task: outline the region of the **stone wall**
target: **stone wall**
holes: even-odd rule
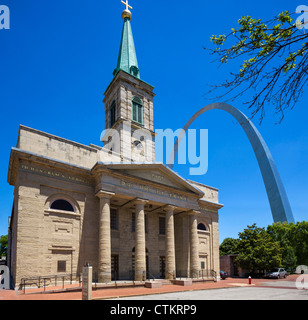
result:
[[[98,150],[93,147],[87,146],[52,135],[41,131],[26,127],[21,125],[19,129],[19,136],[17,146],[19,149],[37,154],[41,156],[50,158],[68,163],[72,165],[75,165],[87,168],[92,168],[99,159],[98,156]]]
[[[12,182],[15,186],[14,195],[14,208],[11,220],[11,251],[10,268],[17,285],[23,277],[50,275],[57,274],[58,261],[65,261],[66,267],[65,273],[78,273],[87,261],[96,270],[98,262],[99,200],[95,195],[98,181],[95,182],[90,170],[97,161],[107,162],[118,161],[120,157],[96,146],[86,146],[29,128],[20,126],[17,148],[39,155],[39,157],[28,155],[12,164],[11,170],[16,172]],[[201,201],[197,202],[198,196],[187,189],[188,185],[179,179],[175,180],[171,173],[165,170],[165,174],[145,165],[142,171],[132,169],[122,173],[128,175],[138,189],[123,187],[123,181],[116,183],[113,177],[105,175],[101,182],[110,182],[114,186],[116,194],[125,194],[128,199],[139,196],[161,204],[166,203],[180,207],[184,210],[194,209],[201,212],[198,216],[198,223],[203,222],[206,226],[206,232],[198,232],[199,267],[203,261],[205,269],[219,271],[218,219],[217,208],[210,208]],[[132,230],[132,211],[128,209],[118,209],[118,230],[111,230],[111,255],[119,255],[119,279],[127,279],[132,271],[132,251],[135,246],[135,234]],[[164,216],[164,212],[146,213],[147,217],[146,247],[148,251],[149,272],[156,277],[160,277],[160,257],[165,256],[165,236],[159,234],[159,216]],[[190,228],[189,217],[184,213],[174,215],[176,269],[184,275],[190,268]],[[51,204],[57,198],[66,199],[74,206],[74,212],[62,212],[50,209]],[[211,203],[218,203],[218,190],[201,184],[188,181],[207,194],[203,197]],[[145,189],[146,180],[150,183],[160,183],[159,189],[153,187],[154,194]],[[174,188],[174,193],[163,192],[163,188]],[[122,169],[117,169],[119,175]]]
[[[94,257],[98,251],[92,248],[97,242],[97,218],[94,214],[97,210],[98,201],[93,195],[93,186],[76,181],[72,182],[49,178],[30,171],[20,170],[18,184],[15,189],[15,197],[17,204],[14,214],[13,232],[12,259],[13,272],[17,285],[21,278],[41,275],[52,275],[57,274],[57,260],[66,261],[66,273],[77,273],[85,261],[80,261],[85,255],[83,251],[87,250],[88,254]],[[66,212],[50,209],[51,203],[57,199],[64,199],[73,204],[75,212]],[[27,164],[29,168],[35,165]]]
[[[75,179],[61,180],[41,175],[30,168],[37,168],[36,164],[23,162],[19,165],[25,169],[19,171],[18,184],[15,190],[17,202],[15,207],[13,237],[17,241],[14,245],[16,249],[11,261],[16,261],[16,270],[13,271],[16,285],[20,283],[21,278],[42,275],[54,275],[58,273],[57,268],[58,261],[66,261],[66,273],[78,273],[87,261],[93,266],[94,273],[97,269],[98,252],[99,199],[94,196],[94,188],[90,181]],[[135,245],[135,234],[132,230],[132,216],[135,212],[127,208],[117,210],[118,222],[118,230],[111,230],[111,255],[119,255],[119,279],[128,279],[132,271],[132,258]],[[206,223],[207,231],[203,232],[198,231],[200,264],[203,258],[205,262],[205,269],[219,271],[218,252],[218,215],[212,212],[203,212],[198,215],[198,222]],[[160,278],[160,257],[165,255],[165,235],[159,235],[159,217],[165,214],[161,212],[150,213],[146,212],[147,219],[146,246],[148,253],[149,272],[156,278]],[[186,214],[175,215],[175,237],[176,269],[185,276],[190,267],[190,251],[189,218]],[[51,203],[58,198],[66,199],[73,205],[75,212],[66,212],[50,209]],[[69,177],[74,174],[63,170],[63,176]],[[58,168],[57,173],[62,171]]]

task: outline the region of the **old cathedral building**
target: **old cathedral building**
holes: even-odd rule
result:
[[[131,26],[131,13],[126,8],[122,15],[124,21],[117,66],[113,73],[113,79],[104,93],[105,125],[104,147],[80,144],[48,133],[20,125],[16,147],[12,147],[9,165],[8,181],[14,188],[14,201],[9,224],[9,239],[8,262],[14,286],[18,286],[22,278],[50,275],[79,273],[87,261],[92,266],[97,282],[109,282],[113,280],[144,280],[150,275],[155,278],[172,279],[179,276],[197,278],[204,274],[219,275],[218,211],[222,206],[218,201],[218,189],[183,178],[163,164],[155,161],[155,139],[153,123],[153,86],[140,79]]]

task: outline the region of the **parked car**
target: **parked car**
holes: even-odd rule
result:
[[[224,280],[225,279],[228,277],[228,273],[221,270],[220,271],[220,278]]]
[[[284,268],[273,268],[268,274],[267,272],[267,277],[272,278],[278,278],[276,279],[282,278],[286,278],[287,274],[287,273]]]

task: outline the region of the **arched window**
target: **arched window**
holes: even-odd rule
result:
[[[66,200],[62,199],[58,199],[54,201],[53,201],[50,207],[50,209],[53,209],[67,211],[73,212],[75,211],[72,205]]]
[[[141,124],[143,124],[143,107],[142,102],[138,97],[134,97],[132,101],[132,120]]]
[[[206,231],[207,230],[206,227],[203,223],[199,223],[197,227],[198,230]]]

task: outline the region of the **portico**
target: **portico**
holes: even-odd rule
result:
[[[156,273],[158,270],[153,271],[150,264],[147,269],[146,256],[146,247],[151,248],[151,244],[146,244],[146,227],[151,229],[151,225],[145,225],[145,214],[150,215],[156,215],[165,216],[165,233],[164,237],[165,247],[165,279],[174,279],[176,275],[175,232],[174,223],[174,212],[178,212],[178,214],[189,216],[191,222],[190,235],[191,268],[195,277],[198,277],[199,266],[198,253],[198,245],[197,222],[196,217],[199,212],[190,210],[182,211],[184,209],[172,205],[160,206],[159,209],[150,210],[148,209],[155,206],[154,202],[144,199],[137,198],[129,201],[129,205],[135,209],[129,211],[135,214],[135,261],[134,280],[141,281],[149,278],[146,272],[155,273],[155,277],[162,277]],[[100,190],[97,194],[100,200],[100,224],[98,257],[98,282],[111,282],[111,244],[112,240],[110,226],[110,203],[112,200],[110,193]],[[115,202],[122,201],[118,198],[114,198]],[[160,236],[157,233],[157,238]]]
[[[200,189],[178,176],[167,167],[160,163],[146,164],[98,164],[93,167],[92,172],[96,179],[98,190],[96,194],[100,202],[99,222],[98,269],[98,282],[110,282],[113,274],[119,274],[120,279],[133,279],[137,281],[145,280],[148,276],[170,279],[175,279],[178,267],[180,275],[187,274],[187,276],[198,277],[200,268],[199,255],[198,216],[200,212],[200,205],[206,211],[205,203],[198,203],[204,194]],[[183,265],[183,257],[179,250],[176,254],[176,237],[182,237],[183,233],[187,233],[188,247],[190,255],[185,258],[189,260]],[[176,220],[187,220],[189,226],[188,231],[174,225]],[[119,270],[111,270],[112,256],[117,258]],[[110,214],[118,222],[112,227]],[[124,242],[129,245],[124,253],[123,246]],[[154,260],[153,251],[159,251]],[[147,259],[146,249],[150,253]],[[134,257],[131,253],[134,248]],[[126,224],[125,229],[122,224]],[[208,209],[212,209],[211,205]],[[121,262],[125,259],[125,263]],[[162,274],[162,266],[164,270]]]

